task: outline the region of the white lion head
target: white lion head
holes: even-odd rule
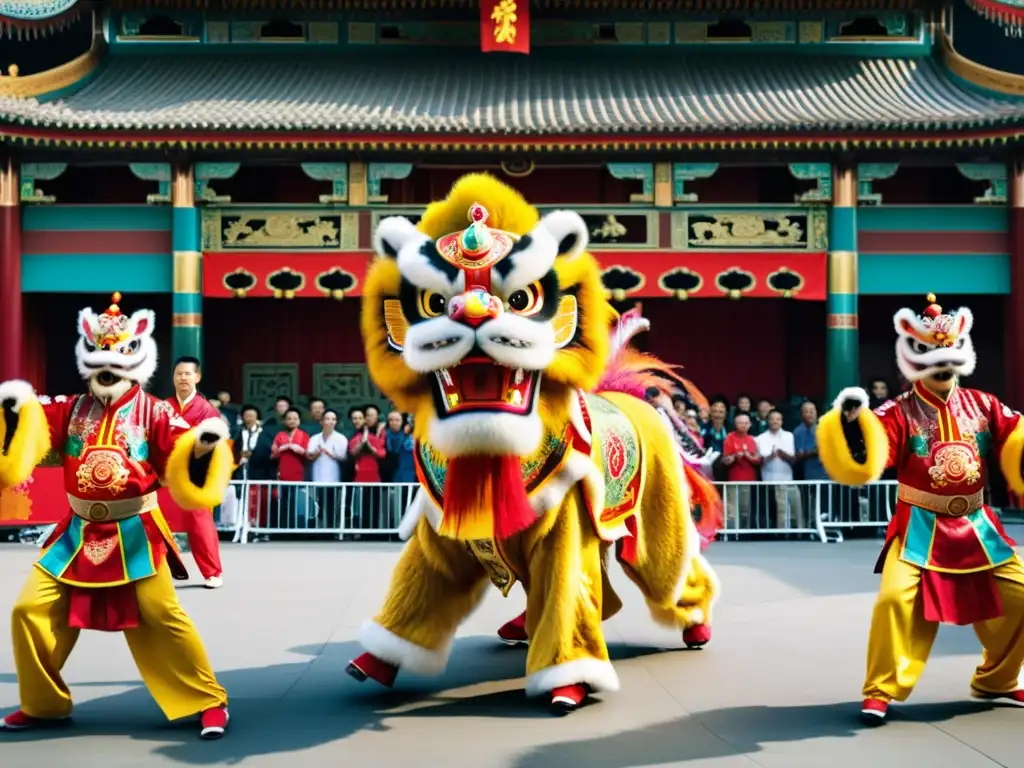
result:
[[[108,402],[115,401],[126,393],[136,384],[145,386],[157,369],[157,347],[152,337],[156,315],[150,310],[138,310],[129,317],[122,314],[118,305],[121,295],[115,292],[110,308],[98,315],[89,308],[81,309],[78,319],[79,338],[75,348],[77,368],[80,374],[89,384],[90,392],[99,399]]]
[[[944,313],[941,307],[935,303],[935,295],[928,295],[929,305],[921,316],[907,308],[900,309],[894,316],[894,326],[897,334],[896,349],[897,363],[902,374],[908,381],[913,382],[933,377],[969,376],[975,370],[976,356],[970,335],[973,325],[973,314],[968,308],[962,307],[950,313]]]

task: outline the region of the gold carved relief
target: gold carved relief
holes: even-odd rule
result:
[[[731,248],[735,247],[768,248],[788,247],[807,248],[806,213],[796,216],[762,213],[716,213],[689,215],[688,220],[687,245],[692,248]]]
[[[341,221],[339,215],[322,216],[306,213],[264,213],[251,215],[222,216],[222,245],[225,249],[266,247],[275,248],[338,248],[341,244]]]

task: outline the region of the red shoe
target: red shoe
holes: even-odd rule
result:
[[[29,716],[20,709],[0,719],[0,730],[24,730],[32,728],[59,725],[69,722],[69,718],[43,719]]]
[[[587,687],[581,684],[574,684],[576,685],[565,686],[557,688],[552,691],[551,707],[553,712],[560,715],[564,715],[577,709],[582,705],[588,694]]]
[[[711,627],[705,624],[698,624],[687,628],[683,633],[683,641],[688,648],[699,648],[707,644],[711,638]]]
[[[875,698],[868,698],[863,701],[861,711],[861,715],[862,719],[866,724],[875,725],[881,724],[885,720],[889,704],[887,701]]]
[[[229,720],[229,715],[227,707],[217,707],[204,711],[201,715],[200,719],[201,725],[200,738],[204,740],[217,740],[224,736]]]
[[[369,678],[387,687],[393,687],[398,671],[398,667],[382,660],[369,653],[364,653],[350,662],[346,668],[346,673],[361,683]]]
[[[1024,689],[1019,689],[1009,692],[999,694],[984,692],[972,687],[971,692],[971,696],[976,699],[985,700],[995,700],[1004,701],[1019,706],[1024,706]]]
[[[529,641],[525,626],[526,622],[526,615],[525,612],[502,626],[497,632],[499,639],[511,646],[524,645],[528,645]]]

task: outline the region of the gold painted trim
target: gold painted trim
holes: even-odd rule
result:
[[[981,490],[965,495],[943,495],[920,490],[904,483],[900,483],[898,487],[898,498],[907,503],[939,515],[959,517],[972,513],[982,507],[984,502],[984,494]]]
[[[72,60],[55,68],[30,75],[0,76],[0,97],[23,99],[33,98],[64,89],[83,79],[95,71],[107,46],[94,13],[94,27],[91,47],[87,52]]]
[[[836,163],[834,168],[833,207],[856,207],[858,199],[857,190],[857,177],[854,165],[847,163]]]
[[[201,293],[201,273],[202,253],[195,251],[173,251],[173,292],[178,293],[190,293],[197,294]]]
[[[939,39],[943,60],[948,69],[957,76],[979,87],[1009,95],[1018,96],[1024,96],[1024,76],[1005,72],[991,68],[975,62],[963,56],[956,51],[951,40],[944,31]]]
[[[195,186],[192,164],[181,164],[174,167],[173,171],[171,191],[172,205],[176,208],[192,208],[195,204]]]
[[[174,313],[172,319],[172,327],[202,327],[202,313]]]
[[[854,314],[829,314],[827,317],[827,328],[834,330],[856,330],[858,327],[858,315]]]
[[[350,162],[349,167],[348,190],[350,206],[366,206],[368,197],[368,181],[367,164],[363,162]]]
[[[672,163],[656,163],[654,169],[655,173],[654,190],[654,205],[657,207],[672,207],[673,203],[673,186]]]
[[[5,167],[0,168],[0,207],[19,207],[20,201],[19,166],[12,158],[7,158]]]
[[[853,251],[830,251],[828,255],[828,289],[830,293],[847,294],[856,294],[858,290],[858,254]]]

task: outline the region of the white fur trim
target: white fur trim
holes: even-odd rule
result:
[[[560,504],[568,492],[583,478],[596,469],[589,456],[573,451],[555,474],[544,483],[542,488],[530,497],[530,505],[538,515],[542,515]]]
[[[507,294],[541,279],[552,269],[558,257],[573,259],[584,251],[588,244],[589,233],[585,221],[576,212],[561,210],[552,212],[545,216],[528,235],[530,242],[528,247],[521,247],[512,252],[508,258],[513,266],[503,280],[497,275],[494,284]],[[561,242],[570,235],[575,235],[576,239],[571,248],[566,254],[559,254]]]
[[[431,650],[414,644],[396,635],[374,621],[367,621],[362,625],[359,635],[359,642],[367,651],[382,660],[396,666],[405,671],[427,676],[442,675],[446,666],[454,635],[448,639],[442,647],[436,650]]]
[[[428,237],[418,230],[410,220],[402,216],[391,216],[380,220],[373,234],[373,247],[375,252],[381,256],[392,258],[397,258],[398,254],[411,242],[420,243]]]
[[[195,428],[197,435],[211,433],[217,436],[221,440],[226,440],[230,438],[229,428],[222,418],[218,417],[212,417],[204,420],[198,424]]]
[[[579,684],[588,685],[594,692],[617,692],[620,688],[619,678],[611,662],[590,658],[584,658],[548,667],[526,677],[526,696],[534,697],[550,694],[555,688]]]
[[[481,350],[498,363],[510,368],[521,368],[533,371],[542,371],[550,365],[556,353],[554,325],[550,323],[542,323],[507,310],[496,318],[480,326],[475,335]],[[503,338],[527,345],[520,348],[498,341]]]
[[[415,531],[419,521],[425,512],[424,501],[427,497],[427,493],[425,489],[420,486],[404,513],[398,529],[398,533],[400,540],[407,541],[411,538]]]
[[[413,324],[408,328],[403,346],[403,359],[412,370],[422,373],[430,373],[458,365],[473,347],[476,340],[476,331],[445,316]],[[430,349],[432,344],[450,339],[459,340],[447,346],[437,349]]]
[[[841,390],[833,402],[832,409],[841,409],[844,402],[848,399],[852,399],[858,401],[861,407],[867,407],[869,403],[869,397],[867,391],[860,387],[848,387]]]
[[[431,445],[444,455],[450,457],[479,454],[488,455],[509,455],[528,456],[536,450],[542,438],[543,426],[540,418],[536,413],[525,415],[502,413],[482,413],[468,412],[441,419],[433,415],[427,427]]]
[[[17,413],[24,404],[36,398],[35,392],[31,384],[26,381],[20,380],[10,380],[0,384],[0,402],[10,399],[14,400],[13,411]]]

